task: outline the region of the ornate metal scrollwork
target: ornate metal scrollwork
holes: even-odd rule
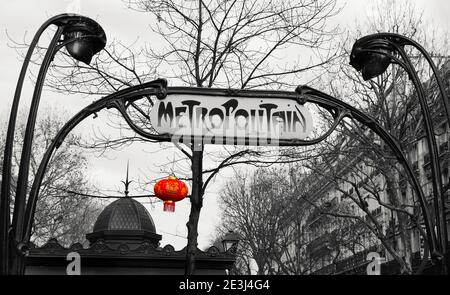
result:
[[[432,229],[432,222],[426,218],[429,214],[424,195],[419,183],[403,153],[397,140],[388,133],[376,120],[342,101],[308,86],[298,86],[295,92],[279,91],[239,90],[183,87],[167,87],[167,81],[163,79],[153,81],[124,89],[105,97],[93,103],[81,111],[65,124],[56,137],[45,154],[39,168],[32,186],[26,212],[25,242],[29,240],[32,221],[42,179],[49,160],[54,150],[58,148],[70,131],[84,119],[104,109],[117,109],[132,130],[144,138],[160,142],[167,142],[173,140],[172,134],[159,134],[152,129],[146,130],[133,121],[129,114],[129,109],[133,108],[148,120],[148,114],[138,106],[137,101],[154,96],[158,99],[165,99],[168,95],[177,94],[204,95],[212,98],[226,96],[233,97],[270,99],[276,102],[277,99],[289,99],[301,105],[309,103],[325,109],[332,115],[333,122],[326,132],[317,138],[311,139],[279,139],[278,146],[305,146],[317,144],[325,139],[334,131],[344,118],[351,118],[368,127],[378,135],[389,145],[409,176],[418,195],[424,215],[426,227]],[[428,239],[432,245],[436,245],[436,238],[432,231],[428,230]],[[169,255],[173,250],[164,248],[163,252]],[[440,253],[433,253],[434,256]]]

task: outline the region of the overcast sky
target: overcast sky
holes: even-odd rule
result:
[[[81,14],[97,20],[103,27],[109,40],[120,40],[126,44],[139,40],[147,41],[149,19],[147,14],[135,12],[126,7],[125,1],[117,0],[38,0],[2,0],[0,4],[0,96],[3,100],[0,104],[0,115],[3,121],[7,117],[12,99],[17,78],[22,64],[16,52],[13,48],[8,47],[9,42],[7,34],[14,40],[20,40],[24,37],[29,42],[37,29],[46,19],[60,13],[77,11]],[[130,159],[130,178],[136,178],[149,174],[149,178],[163,176],[158,173],[159,169],[156,165],[168,162],[172,156],[171,152],[159,153],[144,153],[160,149],[157,145],[151,146],[137,146],[115,153],[110,153],[108,158],[92,158],[89,177],[93,183],[104,189],[121,189],[120,181],[124,179],[126,162]],[[177,208],[175,214],[163,213],[161,203],[154,208],[147,205],[155,221],[158,233],[163,235],[162,245],[169,243],[179,250],[186,245],[186,239],[174,235],[186,236],[186,224],[189,213],[189,202],[186,200],[177,204]],[[207,192],[200,221],[199,236],[199,244],[200,248],[208,247],[212,231],[220,220],[217,207],[217,192],[221,185],[215,185]],[[444,30],[448,29],[450,21],[450,0],[414,0],[418,9],[423,9],[425,18]],[[375,1],[351,0],[338,0],[339,5],[344,7],[343,11],[332,21],[345,28],[352,28],[357,20],[360,24],[370,12],[367,8],[368,4]],[[66,111],[71,116],[82,108],[92,102],[89,98],[82,98],[75,96],[63,96],[44,90],[42,97],[43,105],[50,105]],[[24,106],[31,95],[32,87],[26,86],[22,98]],[[87,128],[93,128],[92,121],[77,129],[80,133]]]

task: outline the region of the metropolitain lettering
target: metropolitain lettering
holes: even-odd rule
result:
[[[253,108],[245,107],[241,107],[237,99],[229,99],[226,102],[216,106],[206,105],[200,100],[190,99],[186,99],[176,103],[172,101],[161,101],[157,107],[156,121],[154,126],[158,131],[158,128],[177,130],[177,129],[184,128],[195,133],[201,132],[203,135],[209,132],[216,134],[222,134],[228,136],[243,136],[269,134],[278,132],[302,134],[307,133],[307,120],[301,110],[295,105],[289,109],[281,108],[277,103],[263,103],[255,104]],[[234,130],[234,134],[229,133]]]

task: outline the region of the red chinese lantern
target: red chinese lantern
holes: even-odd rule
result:
[[[169,176],[168,179],[163,179],[157,182],[154,187],[154,192],[156,196],[164,202],[164,211],[173,212],[175,211],[175,202],[182,200],[187,196],[188,192],[187,185],[183,182],[179,180],[174,176]]]

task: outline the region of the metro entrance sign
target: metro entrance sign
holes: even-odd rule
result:
[[[429,205],[420,183],[399,142],[374,118],[338,99],[308,86],[299,86],[293,91],[210,89],[183,87],[167,87],[166,79],[159,79],[117,91],[87,106],[68,121],[58,133],[46,151],[39,165],[30,190],[27,187],[34,128],[43,84],[47,70],[56,52],[64,46],[68,46],[69,53],[76,59],[88,63],[94,53],[100,51],[105,45],[106,41],[103,29],[94,21],[78,15],[61,14],[48,20],[39,28],[28,51],[22,68],[14,97],[4,154],[0,209],[0,274],[24,274],[25,259],[32,232],[35,211],[41,185],[49,162],[54,152],[63,142],[68,133],[85,119],[104,109],[116,109],[132,130],[145,139],[157,142],[181,141],[194,143],[191,154],[185,153],[191,160],[192,176],[191,212],[188,223],[188,243],[186,247],[186,274],[193,274],[195,267],[195,253],[197,249],[198,224],[204,191],[202,163],[203,149],[195,150],[196,139],[200,138],[202,143],[217,143],[241,145],[253,145],[276,144],[280,146],[307,146],[316,144],[326,139],[346,117],[367,127],[390,147],[407,175],[420,203],[427,241],[433,263],[442,265],[442,274],[447,274],[448,262],[444,194],[438,193],[441,189],[438,156],[434,156],[433,182],[438,220],[439,244]],[[448,100],[436,66],[430,56],[421,45],[410,39],[398,34],[383,33],[360,38],[352,49],[351,64],[363,73],[363,78],[371,78],[383,73],[391,62],[398,64],[407,71],[418,93],[427,132],[430,152],[438,153],[432,129],[426,122],[429,116],[424,91],[412,64],[403,48],[407,44],[419,50],[431,66],[441,93],[448,118],[450,118]],[[40,68],[33,96],[24,140],[12,220],[10,218],[11,200],[10,196],[11,160],[16,119],[23,81],[33,52],[41,35],[51,24],[58,27]],[[333,120],[327,131],[315,138],[310,138],[313,122],[310,114],[304,106],[307,102],[329,112]],[[133,110],[143,116],[145,120],[134,121],[128,110]],[[141,109],[138,102],[141,98],[150,108],[147,112]],[[59,43],[61,35],[65,35],[64,42]],[[74,50],[73,44],[79,44],[78,50]]]
[[[431,255],[434,261],[440,255],[430,213],[424,193],[410,164],[396,139],[380,124],[376,120],[350,105],[325,93],[307,86],[298,86],[294,91],[240,90],[182,87],[168,87],[165,78],[152,81],[120,90],[94,102],[82,110],[69,120],[58,133],[43,156],[30,190],[25,212],[22,216],[24,227],[21,238],[13,248],[17,254],[18,273],[24,270],[24,259],[18,257],[24,257],[31,235],[35,209],[39,196],[39,192],[47,166],[56,149],[60,146],[69,132],[85,119],[105,109],[116,109],[122,116],[130,128],[140,136],[151,141],[162,142],[176,142],[193,143],[191,156],[193,181],[191,199],[193,205],[188,225],[188,251],[186,263],[186,274],[193,274],[195,259],[189,253],[195,253],[196,245],[197,227],[201,205],[202,175],[202,150],[196,150],[197,143],[217,143],[245,145],[307,146],[316,144],[326,139],[346,117],[367,126],[389,146],[410,179],[412,187],[416,191],[423,214],[423,219]],[[334,120],[325,133],[311,139],[313,121],[305,105],[312,105],[327,110]],[[149,130],[142,118],[137,122],[130,115],[132,108],[153,124]],[[150,105],[150,109],[142,110],[139,105],[146,106]],[[143,100],[143,104],[138,103]]]
[[[178,93],[180,94],[169,94],[163,99],[157,100],[150,113],[151,126],[160,134],[171,134],[172,140],[186,143],[191,142],[192,138],[201,139],[203,143],[227,144],[264,145],[276,145],[282,140],[304,139],[309,136],[313,128],[313,120],[311,114],[305,106],[299,104],[294,100],[286,98],[273,99],[258,95],[254,93],[254,97],[245,97],[234,95],[217,95],[213,96],[201,94]]]

